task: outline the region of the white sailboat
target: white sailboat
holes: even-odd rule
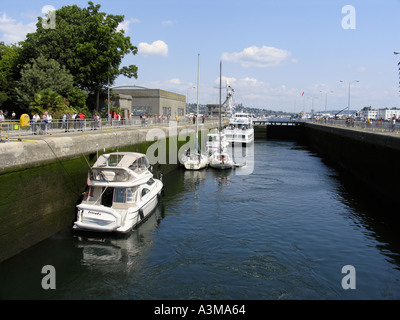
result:
[[[207,136],[206,146],[207,150],[207,154],[210,156],[221,148],[222,150],[226,150],[229,144],[227,140],[226,139],[224,134],[217,131],[215,132],[210,132]]]
[[[196,125],[195,146],[196,150],[191,150],[190,153],[186,152],[182,157],[181,161],[187,170],[199,170],[205,168],[208,164],[208,156],[202,153],[198,141],[198,129],[199,107],[199,72],[200,58],[200,54],[198,54],[198,66],[197,89],[197,106]]]
[[[216,151],[210,156],[209,161],[209,165],[214,168],[217,169],[229,169],[234,168],[235,164],[232,158],[228,152],[223,148],[222,144],[222,140],[221,117],[221,96],[222,68],[222,64],[220,61],[220,86],[219,101],[220,99],[219,106],[219,128],[218,132],[219,136],[219,147],[217,151]]]

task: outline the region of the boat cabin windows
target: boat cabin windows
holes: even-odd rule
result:
[[[146,188],[143,188],[141,194],[142,199],[144,196],[150,192],[150,190]]]
[[[148,185],[150,186],[154,184],[155,182],[153,178],[150,178],[147,182]]]
[[[131,188],[127,188],[126,191],[126,202],[129,203],[134,203],[136,200],[137,187],[133,187]]]
[[[111,154],[108,160],[108,166],[112,167],[116,167],[123,157],[123,155],[117,154]]]
[[[142,157],[137,159],[129,166],[129,170],[130,169],[137,172],[141,172],[145,170],[150,166],[147,158],[146,157]]]
[[[126,201],[126,188],[115,188],[114,191],[114,197],[113,202],[121,203],[125,203]]]
[[[135,203],[136,199],[137,191],[137,187],[121,188],[114,188],[110,187],[106,188],[102,187],[91,187],[85,192],[84,196],[83,201],[90,202],[98,202],[105,206],[110,207],[115,203]]]
[[[136,197],[137,187],[131,187],[129,188],[114,188],[114,203],[133,203],[136,201]]]

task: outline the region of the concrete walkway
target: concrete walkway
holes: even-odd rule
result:
[[[119,147],[130,146],[139,143],[152,141],[178,135],[184,128],[188,132],[195,133],[195,125],[186,123],[177,125],[176,124],[158,126],[154,125],[150,127],[131,127],[111,128],[108,130],[95,130],[63,132],[56,132],[45,135],[27,135],[21,136],[21,142],[16,137],[0,144],[0,173],[7,170],[11,170],[23,167],[40,165],[42,163],[76,157],[109,149],[114,149]],[[199,125],[199,130],[208,130],[219,127],[216,120],[207,122]]]

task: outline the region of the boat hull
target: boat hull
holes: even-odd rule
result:
[[[226,153],[221,154],[217,152],[210,157],[209,165],[213,168],[223,170],[227,169],[231,169],[234,167],[234,163],[231,159],[229,155]]]
[[[254,142],[254,129],[250,129],[248,130],[226,130],[224,131],[226,138],[226,140],[230,143],[238,143],[249,144],[253,142]]]
[[[232,169],[233,167],[233,165],[231,164],[214,163],[213,163],[209,165],[211,166],[211,167],[216,169],[223,170],[228,169]]]
[[[208,163],[208,157],[204,155],[202,155],[201,154],[200,159],[198,155],[195,156],[185,157],[182,162],[186,170],[200,170],[207,167]]]

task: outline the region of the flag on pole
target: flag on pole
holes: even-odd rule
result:
[[[305,93],[305,92],[303,90],[302,95],[303,97]],[[400,70],[400,69],[399,68],[399,70]]]

